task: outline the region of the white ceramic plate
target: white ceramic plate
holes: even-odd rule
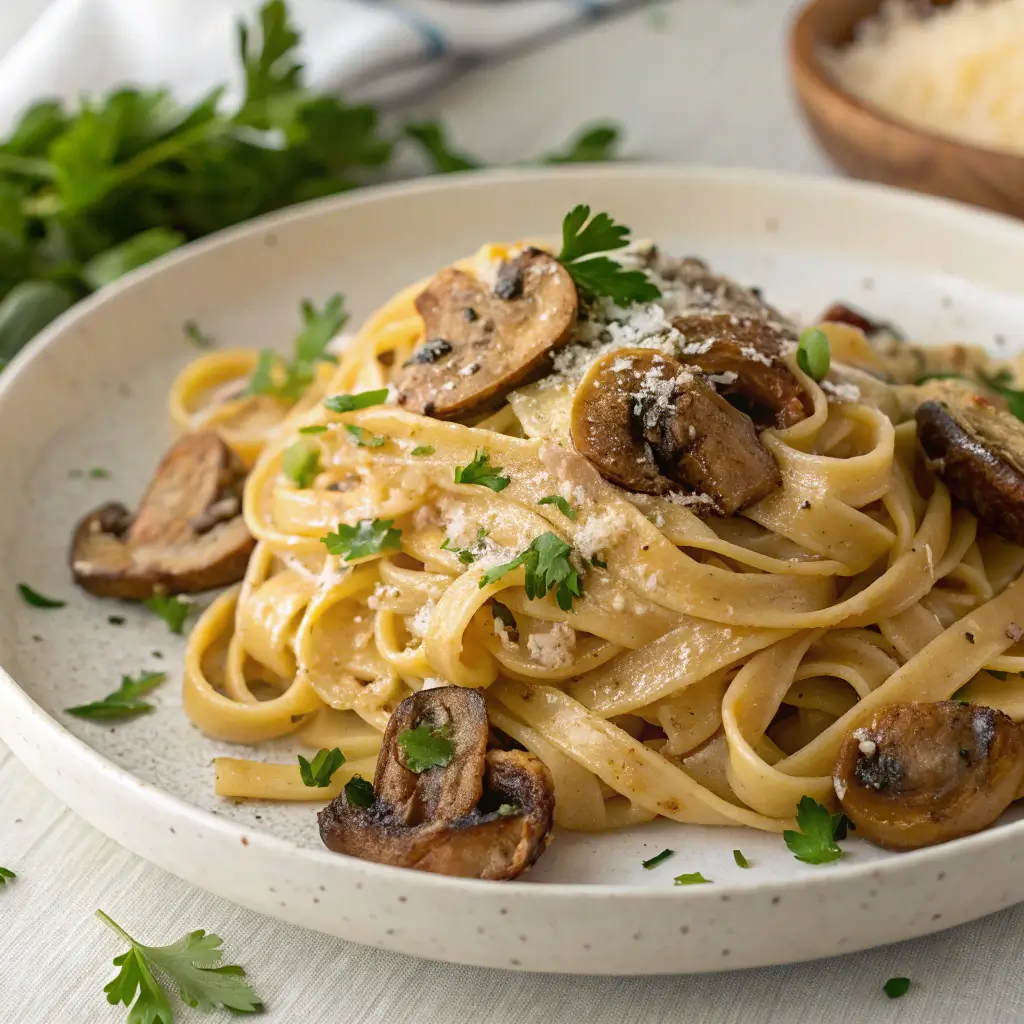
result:
[[[179,709],[181,643],[150,613],[89,598],[72,587],[64,561],[71,528],[82,512],[108,498],[133,502],[173,434],[163,408],[171,376],[196,354],[181,327],[194,318],[223,345],[285,345],[295,332],[297,300],[344,290],[358,320],[401,286],[488,240],[551,233],[574,203],[588,202],[675,251],[699,253],[725,271],[763,287],[776,306],[809,316],[838,296],[864,304],[926,339],[969,339],[1017,350],[1024,342],[1024,229],[1012,222],[931,199],[844,182],[666,168],[613,167],[464,176],[373,190],[298,208],[184,250],[73,309],[0,376],[0,663],[0,736],[41,780],[86,820],[138,854],[203,888],[265,913],[340,937],[430,958],[527,970],[629,974],[702,971],[789,962],[849,951],[939,930],[1024,899],[1024,825],[1012,815],[987,833],[921,852],[893,857],[854,840],[840,863],[815,868],[794,861],[779,836],[663,823],[601,836],[561,834],[526,881],[504,884],[450,879],[349,860],[320,848],[313,805],[233,804],[213,796],[210,759],[227,748],[198,734]],[[167,668],[173,679],[156,693],[157,712],[114,727],[73,719],[61,709],[99,697],[142,668]],[[26,607],[14,589],[20,579],[70,602],[62,611]],[[699,869],[714,884],[674,889],[673,875]],[[640,863],[667,845],[678,852],[668,864],[645,872]],[[108,480],[68,475],[96,465],[112,470]],[[732,860],[738,846],[752,866],[741,871]],[[286,745],[257,757],[292,757]],[[108,625],[110,612],[126,615],[126,626]]]

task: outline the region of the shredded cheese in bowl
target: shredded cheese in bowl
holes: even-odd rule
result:
[[[877,16],[861,23],[853,44],[824,54],[826,65],[839,84],[852,95],[913,126],[987,148],[1024,153],[1024,0],[962,0],[922,15],[921,8],[907,0],[887,0]]]

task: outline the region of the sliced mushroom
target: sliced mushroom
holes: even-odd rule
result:
[[[924,401],[917,408],[918,444],[927,466],[941,478],[956,499],[974,512],[987,527],[1011,541],[1024,544],[1024,424],[1009,412],[998,408],[991,400],[967,387],[955,387],[946,385],[940,398]]]
[[[679,347],[679,357],[685,364],[697,366],[706,373],[727,378],[719,384],[720,393],[749,416],[760,426],[788,427],[810,415],[812,404],[796,377],[781,357],[786,347],[796,342],[796,334],[788,328],[757,317],[743,317],[725,313],[693,313],[674,319],[673,324],[685,338]]]
[[[577,389],[572,409],[571,436],[578,451],[592,461],[606,478],[630,490],[651,494],[665,494],[684,486],[711,498],[718,513],[727,516],[761,499],[782,482],[775,461],[759,441],[751,419],[724,400],[706,380],[671,357],[650,349],[615,350],[594,362]]]
[[[76,526],[69,561],[76,582],[93,595],[140,601],[157,593],[192,593],[231,584],[242,578],[254,544],[241,513],[241,494],[246,471],[239,460],[216,433],[209,431],[185,435],[165,454],[134,516],[122,504],[109,503],[91,512]]]
[[[368,808],[353,805],[344,791],[319,814],[321,837],[330,850],[372,861],[442,874],[487,879],[511,879],[533,864],[546,847],[553,822],[554,799],[552,777],[538,757],[521,751],[486,750],[489,730],[485,703],[478,691],[452,686],[420,691],[401,703],[388,723],[377,765],[374,801]],[[446,731],[453,748],[449,762],[416,774],[403,763],[399,741],[400,735],[423,724]]]
[[[1024,775],[1024,740],[1020,729],[1007,715],[993,709],[955,701],[895,704],[882,709],[867,728],[854,730],[841,747],[834,771],[834,786],[844,811],[856,827],[857,835],[890,849],[912,849],[944,842],[981,830],[995,821],[1015,797]]]
[[[411,411],[441,419],[461,418],[496,404],[507,392],[543,375],[549,369],[551,353],[570,339],[578,311],[578,294],[571,276],[552,256],[535,249],[528,249],[501,266],[493,289],[476,277],[451,266],[440,272],[415,301],[424,323],[426,341],[412,354],[396,383],[399,403]]]

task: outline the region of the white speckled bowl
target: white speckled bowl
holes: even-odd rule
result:
[[[622,166],[462,176],[373,190],[305,206],[191,246],[73,309],[0,376],[0,566],[0,736],[47,786],[92,824],[135,852],[197,885],[267,914],[348,939],[430,958],[526,970],[626,974],[703,971],[806,960],[916,936],[974,918],[1024,899],[1024,827],[1013,813],[992,831],[927,851],[893,857],[853,840],[840,864],[815,868],[794,861],[778,836],[660,823],[621,833],[595,836],[561,834],[527,881],[502,884],[449,879],[354,861],[320,849],[313,807],[234,804],[213,797],[210,758],[227,750],[192,729],[179,708],[181,642],[150,614],[91,599],[73,588],[64,562],[70,529],[81,513],[105,498],[135,500],[172,433],[163,409],[171,376],[195,354],[181,328],[192,317],[224,345],[282,344],[295,333],[297,300],[343,290],[360,318],[394,290],[486,240],[552,232],[577,201],[604,210],[671,249],[705,255],[717,266],[763,288],[776,306],[810,315],[838,297],[860,302],[927,339],[959,338],[1019,348],[1024,340],[1024,229],[1015,223],[953,205],[868,186],[765,175]],[[166,667],[173,679],[156,693],[157,712],[113,727],[70,718],[61,709],[109,693],[121,673]],[[47,612],[25,606],[14,589],[20,579],[70,604]],[[674,874],[700,870],[713,885],[673,889]],[[657,870],[643,871],[641,861],[668,845],[678,854]],[[95,465],[112,470],[109,480],[68,475]],[[741,871],[732,860],[740,846],[752,867]],[[106,623],[111,610],[128,617],[121,628]],[[257,755],[291,757],[285,744]]]

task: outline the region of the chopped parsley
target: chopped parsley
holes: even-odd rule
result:
[[[554,505],[565,516],[571,520],[576,520],[576,512],[564,497],[557,495],[550,495],[543,498],[538,501],[538,505]]]
[[[434,454],[435,450],[434,446],[428,445],[420,445],[413,448],[410,454],[415,457],[419,457],[428,456]]]
[[[600,559],[597,555],[593,555],[591,559],[591,564],[596,568],[607,569],[608,563],[604,560]]]
[[[361,447],[372,448],[378,448],[385,444],[390,439],[384,435],[375,435],[361,426],[353,424],[346,424],[345,428],[357,445]]]
[[[518,640],[518,629],[516,620],[513,614],[509,608],[497,600],[491,602],[492,615],[494,619],[502,625],[509,634],[509,639]]]
[[[448,550],[454,553],[463,564],[470,564],[476,560],[480,548],[484,540],[488,536],[488,531],[485,527],[479,526],[477,532],[477,537],[473,548],[466,548],[460,549],[453,545],[447,536],[439,547],[443,550]]]
[[[161,672],[147,672],[141,673],[137,679],[129,676],[122,676],[121,684],[118,690],[95,702],[65,709],[68,713],[80,718],[102,720],[123,718],[152,710],[153,705],[139,698],[166,680],[168,674]]]
[[[107,618],[108,624],[116,626],[121,626],[125,624],[126,620],[124,616],[116,615],[109,615]]]
[[[800,334],[797,350],[797,362],[800,369],[809,376],[816,381],[822,380],[828,373],[830,366],[830,345],[828,337],[824,332],[817,328],[811,328]]]
[[[740,849],[734,849],[733,854],[734,860],[737,866],[745,869],[750,867],[749,863]]]
[[[349,804],[356,807],[365,808],[371,807],[375,799],[373,785],[359,775],[354,775],[345,785],[344,790]]]
[[[434,767],[445,767],[450,763],[454,755],[454,747],[451,737],[451,728],[448,724],[437,729],[425,723],[398,734],[397,743],[404,757],[404,766],[418,775]]]
[[[557,259],[571,275],[579,290],[590,297],[607,297],[620,307],[639,302],[652,302],[662,294],[641,269],[628,270],[615,260],[596,254],[624,248],[629,244],[629,228],[618,224],[606,213],[598,213],[591,219],[589,206],[577,205],[563,218],[562,231],[563,244]]]
[[[7,881],[15,879],[17,877],[15,873],[4,867],[0,867],[0,887],[6,885]]]
[[[178,596],[155,594],[143,601],[145,607],[151,611],[164,621],[172,634],[182,635],[185,622],[191,610],[191,605]]]
[[[650,859],[642,861],[642,868],[650,870],[657,866],[674,855],[675,851],[669,849],[665,849]]]
[[[363,519],[355,526],[339,524],[336,532],[325,535],[321,540],[331,555],[343,556],[346,562],[383,553],[385,551],[399,549],[401,530],[393,528],[393,519]]]
[[[323,403],[328,410],[337,413],[344,413],[361,410],[377,405],[385,403],[388,396],[388,388],[383,388],[352,394],[344,394],[332,396],[325,399]]]
[[[1013,378],[1009,371],[1003,370],[992,376],[979,372],[978,376],[982,383],[1007,401],[1009,411],[1018,419],[1024,420],[1024,390],[1019,390],[1009,386]]]
[[[832,816],[832,829],[833,839],[837,841],[844,840],[848,837],[848,832],[856,829],[853,823],[844,813],[840,812]]]
[[[24,583],[19,583],[17,587],[20,594],[25,603],[35,608],[48,609],[55,609],[65,607],[68,602],[61,600],[48,597],[40,593]]]
[[[281,467],[286,477],[292,481],[298,489],[306,489],[310,487],[321,470],[320,457],[320,447],[315,443],[300,439],[288,447],[283,453]]]
[[[273,349],[260,350],[256,367],[249,381],[248,394],[265,395],[291,402],[296,401],[316,378],[316,364],[321,361],[335,361],[326,351],[327,345],[349,319],[344,309],[344,297],[336,293],[327,302],[322,310],[317,310],[308,299],[302,301],[300,308],[304,326],[295,340],[293,357],[289,362]]]
[[[466,467],[455,467],[454,482],[468,485],[475,484],[489,488],[498,493],[510,484],[510,478],[501,475],[502,467],[489,466],[489,455],[483,447],[477,449],[474,459]]]
[[[520,813],[521,808],[517,805],[506,803],[502,803],[497,809],[495,813],[500,817],[510,817]]]
[[[321,424],[314,424],[299,428],[299,433],[305,435],[317,435],[325,433],[329,428],[325,425]]]
[[[886,995],[891,999],[899,998],[906,994],[910,987],[911,983],[909,979],[904,977],[895,977],[888,980],[883,987]]]
[[[105,479],[110,478],[112,474],[108,469],[101,467],[94,467],[89,470],[88,475],[90,479]]]
[[[798,860],[815,865],[828,863],[838,860],[843,854],[835,839],[835,833],[837,826],[827,808],[808,796],[803,796],[797,806],[797,823],[799,831],[785,830],[783,835],[786,845]]]
[[[306,760],[302,755],[298,755],[298,760],[301,780],[306,787],[325,788],[329,786],[333,775],[345,762],[345,756],[338,747],[331,749],[321,748],[311,761]]]
[[[214,343],[213,337],[202,330],[198,323],[192,319],[188,319],[183,326],[183,330],[187,338],[191,341],[199,348],[207,349],[212,347]]]
[[[264,1008],[246,979],[245,970],[239,966],[222,964],[222,939],[201,929],[193,931],[170,945],[152,947],[140,944],[101,910],[97,910],[96,915],[130,944],[130,949],[112,960],[120,973],[103,988],[109,1004],[131,1007],[128,1017],[129,1024],[172,1024],[174,1011],[167,991],[158,979],[158,972],[173,981],[181,1000],[191,1007],[206,1013],[222,1007],[240,1013],[258,1013]]]
[[[674,885],[709,884],[712,880],[706,879],[700,872],[680,874],[674,878]]]
[[[560,608],[567,611],[571,609],[573,600],[581,596],[578,573],[571,566],[568,556],[573,549],[552,532],[547,532],[534,539],[528,548],[509,562],[486,570],[481,577],[479,585],[481,589],[500,580],[507,574],[520,566],[525,566],[525,579],[524,584],[528,599],[542,599],[551,589],[556,589],[556,600]]]

